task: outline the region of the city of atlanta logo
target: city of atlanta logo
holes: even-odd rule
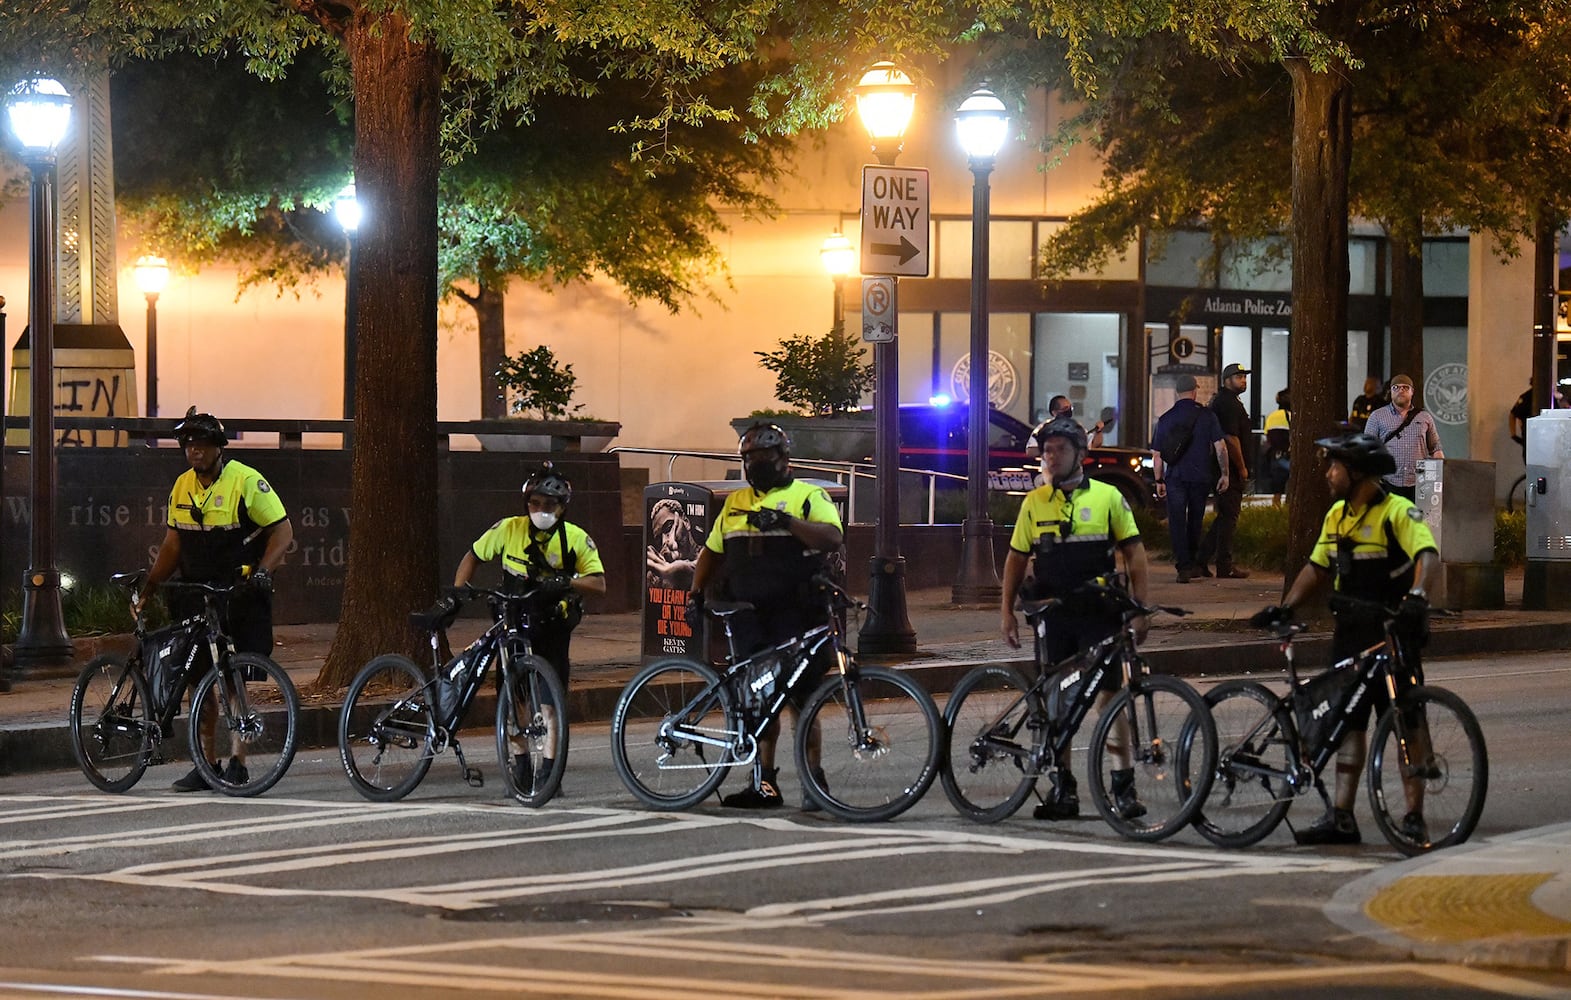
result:
[[[1468,365],[1459,363],[1448,363],[1437,367],[1426,377],[1424,389],[1425,405],[1437,422],[1450,425],[1462,425],[1468,421]]]

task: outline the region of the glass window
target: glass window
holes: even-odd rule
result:
[[[990,227],[989,259],[990,277],[995,280],[1030,280],[1034,274],[1034,257],[1033,226],[1031,220],[994,220]]]
[[[1350,274],[1349,293],[1355,295],[1377,294],[1376,280],[1377,244],[1374,240],[1353,238],[1349,242],[1349,264]]]
[[[1424,330],[1424,360],[1426,371],[1423,377],[1423,405],[1434,417],[1445,455],[1449,458],[1464,459],[1469,457],[1469,384],[1466,329],[1454,327],[1431,327]]]
[[[1167,233],[1152,239],[1148,244],[1147,281],[1150,285],[1183,287],[1209,287],[1213,282],[1211,263],[1213,248],[1209,234],[1201,232],[1180,231]]]
[[[971,240],[972,228],[970,219],[938,219],[934,224],[938,239],[933,271],[936,278],[969,278],[971,270]]]
[[[1119,256],[1109,259],[1101,269],[1096,271],[1077,271],[1069,273],[1064,280],[1102,280],[1139,281],[1138,259],[1138,241],[1132,241]],[[1064,227],[1064,222],[1042,220],[1037,225],[1038,242],[1044,242],[1055,233]],[[1152,284],[1163,284],[1152,279]]]
[[[1367,331],[1357,330],[1349,330],[1347,337],[1347,353],[1348,357],[1346,402],[1350,408],[1353,400],[1362,394],[1364,381],[1369,375],[1369,336]]]
[[[1043,313],[1035,316],[1034,345],[1031,366],[1031,417],[1045,410],[1051,396],[1062,394],[1071,400],[1077,416],[1084,425],[1119,414],[1119,373],[1121,365],[1122,316],[1118,314],[1066,313]],[[1114,422],[1104,437],[1104,444],[1118,444],[1123,430],[1122,423]]]
[[[1259,291],[1291,291],[1291,253],[1284,241],[1257,241],[1230,246],[1223,251],[1221,266],[1220,288]]]
[[[1443,241],[1425,241],[1423,246],[1424,258],[1423,270],[1424,292],[1426,296],[1441,296],[1464,297],[1468,295],[1469,257],[1468,243],[1464,240],[1447,240]]]
[[[1028,384],[1030,366],[1029,315],[1016,313],[993,313],[989,329],[989,395],[991,405],[1023,421],[1029,421]],[[968,313],[945,313],[940,315],[940,337],[935,369],[932,379],[936,391],[956,400],[969,400],[970,318]]]
[[[1251,385],[1258,388],[1259,413],[1252,413],[1256,426],[1263,426],[1263,416],[1277,409],[1276,394],[1290,385],[1288,375],[1290,330],[1270,327],[1261,330],[1261,355],[1257,367],[1250,378]]]
[[[899,314],[897,337],[898,341],[899,401],[903,403],[926,403],[934,393],[933,380],[934,315],[930,313],[903,313]]]

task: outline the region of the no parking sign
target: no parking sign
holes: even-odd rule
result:
[[[895,279],[891,277],[869,277],[862,280],[862,311],[863,321],[862,340],[871,343],[885,343],[894,341],[896,332],[895,315]]]

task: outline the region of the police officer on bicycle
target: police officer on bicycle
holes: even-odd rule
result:
[[[1074,420],[1064,416],[1045,423],[1036,433],[1041,445],[1041,471],[1046,482],[1024,497],[1005,562],[1002,584],[1001,633],[1012,648],[1021,646],[1014,608],[1018,596],[1033,600],[1056,598],[1063,603],[1048,612],[1040,668],[1063,660],[1116,633],[1122,625],[1120,613],[1099,596],[1081,589],[1084,584],[1117,571],[1116,553],[1122,555],[1132,597],[1144,604],[1148,573],[1146,552],[1127,502],[1115,487],[1086,477],[1083,464],[1088,445],[1086,433]],[[1033,814],[1036,819],[1061,820],[1079,816],[1077,784],[1065,760],[1051,776],[1053,789]],[[1138,799],[1132,766],[1112,771],[1110,787],[1119,813],[1130,820],[1144,814],[1146,808]],[[1104,691],[1098,698],[1099,707],[1106,705],[1114,691]],[[1139,638],[1146,633],[1143,617],[1134,622]],[[1116,686],[1122,678],[1109,673],[1108,682]],[[1030,565],[1032,578],[1025,578]]]
[[[824,570],[843,542],[843,528],[837,509],[822,488],[791,476],[789,436],[777,425],[757,422],[742,435],[738,447],[747,487],[730,493],[699,554],[690,600],[700,605],[705,587],[723,574],[723,587],[728,597],[753,604],[753,612],[732,617],[733,638],[739,655],[746,656],[825,623],[825,605],[811,587],[811,577]],[[782,803],[775,760],[779,728],[778,719],[760,736],[753,783],[746,789],[723,797],[722,805],[741,808],[778,808]],[[791,705],[797,709],[823,676],[828,664],[814,663],[790,692]],[[816,767],[818,748],[816,733],[809,736],[809,765]],[[804,810],[817,805],[804,801]]]
[[[1302,606],[1332,583],[1337,593],[1399,610],[1394,630],[1406,659],[1398,676],[1402,683],[1423,683],[1419,649],[1428,636],[1425,586],[1439,568],[1435,538],[1412,502],[1383,488],[1382,477],[1393,474],[1397,463],[1380,439],[1367,433],[1348,433],[1315,441],[1326,461],[1325,476],[1334,501],[1324,520],[1321,535],[1281,605],[1266,608],[1252,619],[1260,627],[1291,620],[1293,608]],[[1385,688],[1378,688],[1357,707],[1337,754],[1334,802],[1323,818],[1294,833],[1299,844],[1356,844],[1362,840],[1352,811],[1366,752],[1368,722],[1373,706],[1387,701]],[[1385,639],[1383,618],[1333,604],[1335,620],[1331,659],[1334,664]],[[1405,783],[1408,811],[1402,822],[1403,832],[1416,842],[1427,841],[1422,815],[1422,783]]]
[[[183,581],[230,585],[240,580],[243,566],[251,566],[246,587],[232,593],[227,602],[224,625],[236,651],[270,655],[273,647],[271,574],[280,566],[293,539],[292,525],[281,500],[258,471],[224,455],[228,437],[222,424],[213,414],[198,413],[193,405],[172,431],[191,467],[175,481],[167,505],[167,529],[132,611],[139,611],[156,587],[178,571]],[[198,594],[173,595],[169,611],[177,619],[201,613],[204,603]],[[196,768],[170,786],[177,792],[208,791],[209,787]],[[245,756],[236,755],[219,770],[226,781],[246,782]],[[216,716],[202,719],[209,731],[216,725]],[[207,659],[205,648],[197,655]]]
[[[530,638],[533,651],[554,667],[566,689],[571,668],[569,650],[571,633],[582,617],[581,595],[606,593],[603,563],[594,541],[583,528],[564,519],[573,492],[571,483],[547,462],[527,478],[521,489],[528,513],[501,519],[481,535],[464,555],[452,580],[455,588],[467,584],[481,564],[497,558],[501,559],[505,592],[521,592],[533,584],[541,587],[539,605],[530,612]]]

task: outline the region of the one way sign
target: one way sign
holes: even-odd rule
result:
[[[926,277],[930,271],[929,210],[929,185],[927,169],[868,165],[863,168],[860,269],[864,275]]]

